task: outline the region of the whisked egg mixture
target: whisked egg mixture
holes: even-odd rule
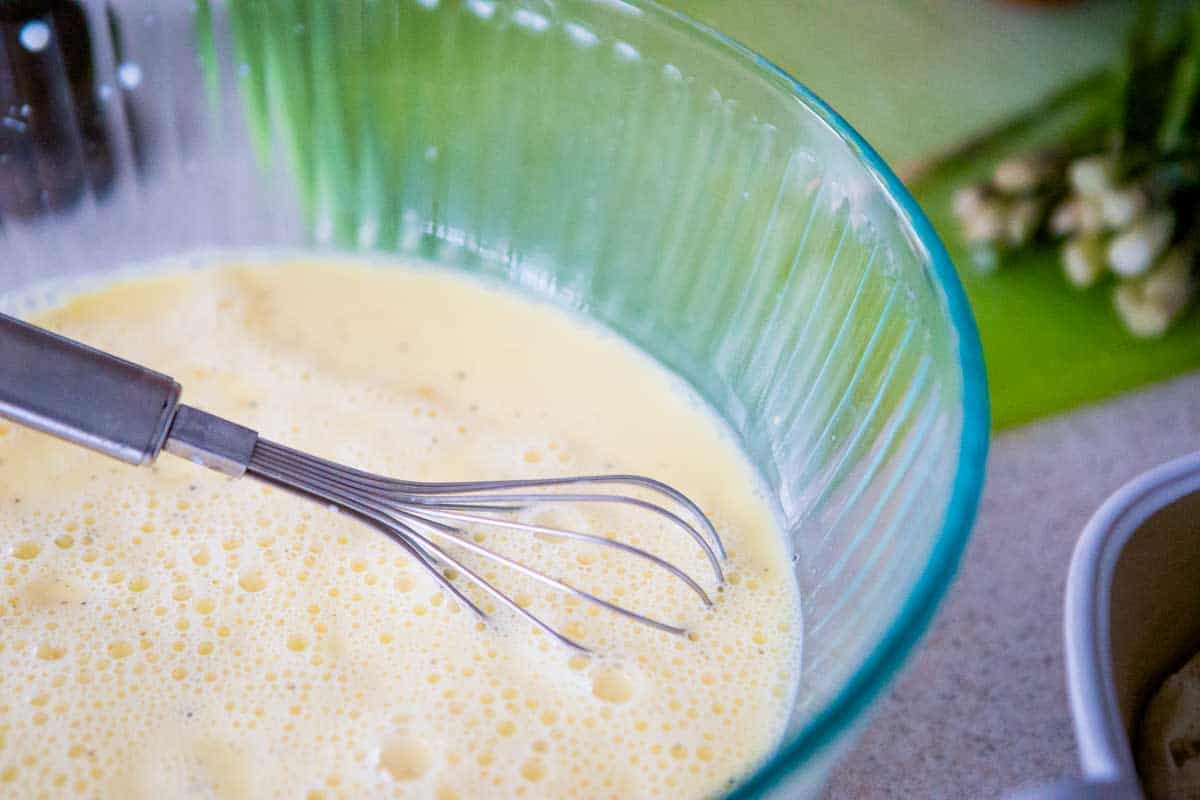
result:
[[[730,552],[727,584],[719,593],[703,553],[684,533],[641,512],[617,508],[542,507],[531,521],[621,538],[672,560],[714,592],[716,607],[707,611],[688,587],[651,565],[596,545],[496,529],[470,529],[476,541],[596,593],[691,630],[686,639],[650,629],[468,557],[490,580],[599,655],[573,653],[503,607],[484,626],[393,543],[352,518],[248,480],[233,481],[164,455],[152,469],[135,469],[0,421],[0,796],[287,798],[432,797],[700,797],[718,794],[762,759],[781,736],[797,682],[800,623],[798,595],[783,539],[750,466],[715,419],[678,380],[624,342],[562,312],[460,276],[419,268],[278,259],[170,271],[108,286],[33,317],[38,323],[175,376],[185,387],[185,401],[257,428],[263,435],[353,466],[417,480],[458,480],[624,471],[653,475],[684,490],[710,514]],[[458,581],[486,609],[497,603]]]

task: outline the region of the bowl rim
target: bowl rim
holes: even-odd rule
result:
[[[1111,494],[1085,525],[1073,553],[1064,593],[1063,635],[1067,686],[1082,777],[1093,784],[1116,783],[1137,787],[1138,781],[1131,744],[1122,719],[1116,689],[1112,656],[1111,598],[1116,567],[1126,546],[1155,514],[1200,490],[1200,450],[1166,462],[1135,477]]]
[[[958,568],[976,516],[984,480],[990,430],[990,408],[982,346],[964,289],[951,259],[923,210],[881,156],[846,120],[806,86],[770,60],[728,36],[654,0],[623,0],[681,31],[703,37],[766,78],[781,82],[801,103],[818,116],[866,168],[901,223],[912,233],[913,246],[925,256],[925,267],[941,297],[955,334],[962,387],[962,422],[957,467],[943,523],[925,565],[899,613],[839,693],[797,733],[785,739],[779,747],[727,795],[731,798],[759,797],[782,783],[795,771],[835,743],[844,732],[850,730],[893,679],[927,629]]]

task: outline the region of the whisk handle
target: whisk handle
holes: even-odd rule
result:
[[[177,409],[181,388],[175,379],[0,313],[0,416],[135,465],[153,461],[163,446]]]

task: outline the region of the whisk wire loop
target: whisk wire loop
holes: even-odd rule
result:
[[[687,633],[684,627],[659,620],[593,594],[500,553],[473,540],[458,524],[562,538],[613,549],[644,561],[680,580],[708,606],[713,604],[708,592],[683,569],[643,548],[613,538],[557,527],[535,524],[503,516],[537,505],[560,503],[609,503],[647,511],[688,534],[707,558],[719,586],[724,581],[720,562],[725,553],[715,527],[693,502],[665,483],[635,475],[597,475],[560,478],[444,483],[399,481],[348,467],[260,438],[250,457],[246,472],[274,485],[328,503],[359,518],[402,546],[439,584],[484,620],[488,614],[446,575],[450,569],[563,644],[586,653],[589,648],[554,627],[448,551],[449,545],[466,551],[555,590],[652,628],[677,635]],[[528,491],[534,489],[583,487],[600,485],[636,486],[675,503],[696,525],[662,505],[624,493]]]

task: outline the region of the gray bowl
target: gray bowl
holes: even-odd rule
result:
[[[1194,453],[1147,472],[1120,488],[1096,513],[1085,528],[1074,553],[1067,583],[1064,628],[1068,688],[1083,776],[1021,795],[1026,798],[1142,798],[1132,745],[1144,709],[1158,686],[1200,649],[1200,453]]]

